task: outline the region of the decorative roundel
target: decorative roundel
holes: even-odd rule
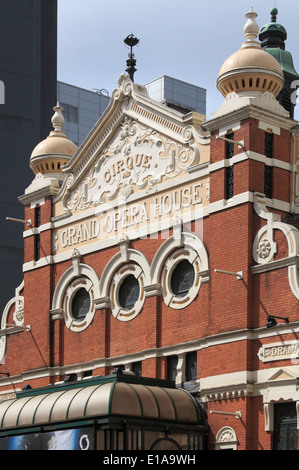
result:
[[[93,285],[90,279],[83,277],[79,278],[76,278],[70,283],[66,289],[64,297],[64,310],[66,326],[73,331],[83,331],[91,322],[95,312],[95,307],[93,303],[94,296]]]
[[[126,266],[122,266],[114,275],[111,283],[110,292],[110,302],[112,313],[117,320],[128,321],[136,317],[143,307],[145,296],[142,288],[144,285],[144,274],[140,266],[131,264]]]
[[[199,290],[201,282],[200,273],[200,267],[199,256],[195,251],[184,248],[174,252],[167,260],[165,266],[162,271],[161,283],[162,285],[162,293],[165,303],[171,307],[176,309],[180,309],[185,307],[193,301]]]
[[[274,256],[277,250],[276,244],[273,240],[273,235],[269,236],[268,232],[266,227],[262,227],[256,235],[253,243],[252,250],[253,257],[256,262],[260,264],[265,264],[273,261]]]

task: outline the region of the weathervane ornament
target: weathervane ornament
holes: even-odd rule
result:
[[[127,71],[129,75],[131,80],[134,82],[134,73],[135,73],[137,69],[135,68],[136,62],[135,55],[134,57],[133,51],[133,47],[139,44],[139,39],[137,39],[133,34],[129,34],[124,40],[124,43],[128,46],[130,47],[130,53],[128,54],[129,58],[126,62],[127,63],[127,67],[126,71]]]

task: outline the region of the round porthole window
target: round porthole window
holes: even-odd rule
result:
[[[130,276],[125,277],[121,284],[119,291],[119,302],[120,306],[126,310],[129,310],[133,308],[139,297],[140,291],[140,286],[138,280],[132,275],[128,275]]]
[[[94,286],[90,280],[82,277],[83,278],[76,278],[70,283],[65,291],[63,305],[66,326],[74,331],[83,331],[91,322],[95,312],[95,306],[93,300],[95,298],[94,291]]]
[[[171,288],[174,295],[178,297],[183,297],[187,295],[189,291],[193,286],[195,277],[195,273],[193,265],[187,260],[184,260],[179,262],[173,271],[171,278]]]
[[[75,294],[72,301],[72,315],[75,320],[79,321],[83,321],[88,313],[90,309],[90,296],[86,289],[84,288],[80,288]]]
[[[113,316],[119,320],[124,321],[128,321],[136,317],[143,307],[145,296],[142,286],[144,286],[144,274],[140,266],[131,264],[127,266],[123,266],[117,271],[115,273],[112,280],[110,290],[110,303]]]
[[[200,260],[196,251],[194,250],[183,248],[183,249],[176,251],[168,258],[162,271],[161,279],[162,293],[165,303],[169,306],[176,309],[182,309],[192,302],[195,298],[199,291],[201,283],[201,277]]]

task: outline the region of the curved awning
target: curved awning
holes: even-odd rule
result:
[[[102,382],[90,385],[71,387],[55,390],[55,386],[42,393],[40,388],[36,394],[33,390],[18,398],[0,403],[0,431],[11,429],[45,425],[77,420],[115,416],[161,420],[195,425],[200,423],[199,409],[196,402],[189,393],[181,389],[171,388],[118,381]]]

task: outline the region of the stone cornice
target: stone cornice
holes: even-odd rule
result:
[[[32,190],[25,192],[25,194],[18,197],[18,200],[25,206],[33,203],[44,198],[54,196],[58,193],[60,188],[56,180],[53,180],[49,185],[42,187],[36,187],[36,189],[35,190],[32,186]]]
[[[240,121],[250,118],[265,121],[272,124],[277,127],[285,129],[289,131],[297,124],[297,121],[290,119],[287,113],[273,96],[268,93],[254,98],[245,96],[241,97],[233,93],[232,93],[212,115],[210,120],[203,123],[205,128],[212,132],[228,125],[229,122],[235,123],[237,120]]]
[[[19,375],[11,376],[8,383],[6,378],[1,380],[1,385],[21,384],[25,381],[44,377],[64,375],[71,373],[79,373],[85,370],[90,370],[102,367],[110,367],[119,364],[120,360],[124,365],[141,360],[160,357],[166,357],[175,354],[184,354],[188,352],[232,342],[237,341],[255,340],[263,338],[269,338],[284,333],[294,332],[294,328],[298,328],[299,322],[292,322],[294,323],[280,324],[274,328],[268,329],[265,327],[252,330],[248,329],[230,332],[226,332],[188,342],[160,348],[153,348],[132,353],[124,356],[104,357],[83,363],[70,364],[63,366],[47,367],[40,369],[25,372]],[[252,395],[253,387],[252,382],[256,372],[243,371],[238,373],[238,377],[234,375],[233,385],[226,380],[219,382],[221,377],[228,378],[230,374],[222,376],[215,376],[210,379],[219,381],[217,387],[213,387],[212,380],[208,383],[204,384],[204,379],[200,379],[202,397],[208,400],[214,400]],[[50,310],[51,320],[56,320],[61,319],[61,310]]]
[[[298,267],[299,263],[299,259],[298,254],[294,256],[285,258],[277,260],[264,264],[256,265],[251,267],[252,274],[258,274],[269,271],[296,265]]]

